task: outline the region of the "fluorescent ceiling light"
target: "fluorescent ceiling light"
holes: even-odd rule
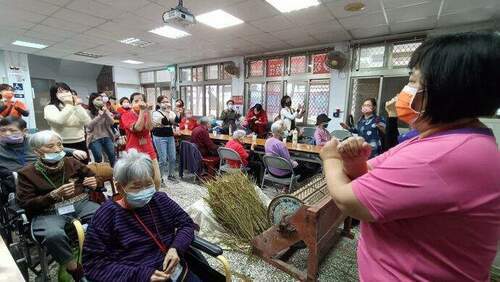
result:
[[[317,0],[266,0],[266,1],[280,11],[280,12],[285,13],[302,9],[308,8],[310,7],[319,5],[321,3]]]
[[[122,62],[130,64],[141,64],[144,62],[132,60],[126,60],[122,61]]]
[[[145,41],[138,38],[128,38],[126,39],[118,41],[120,42],[129,45],[136,46],[134,47],[139,47],[143,48],[151,45],[154,44],[153,42]]]
[[[48,47],[47,45],[46,45],[35,43],[28,42],[16,40],[16,41],[11,43],[14,45],[26,47],[32,48],[41,49]]]
[[[187,36],[191,35],[190,34],[182,30],[167,25],[148,31],[150,32],[162,36],[175,39],[180,38]]]
[[[136,38],[126,38],[128,39],[120,40],[121,43],[128,44],[132,44],[140,41],[140,39]]]
[[[196,20],[202,23],[217,29],[225,28],[243,23],[242,20],[220,9],[212,11],[196,16]]]
[[[74,55],[87,57],[94,58],[99,58],[103,56],[104,55],[100,55],[86,52],[78,52],[74,53]]]

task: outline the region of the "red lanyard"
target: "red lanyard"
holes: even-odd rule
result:
[[[146,232],[150,237],[156,244],[160,249],[160,251],[164,254],[166,254],[168,249],[166,245],[161,242],[150,230],[143,222],[139,217],[136,212],[133,211],[134,216],[136,219],[141,225]],[[159,237],[159,232],[150,206],[148,206],[150,213],[152,217],[153,223],[155,227],[156,231]]]

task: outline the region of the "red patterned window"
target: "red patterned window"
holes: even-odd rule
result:
[[[327,66],[325,65],[326,59],[327,54],[325,53],[323,54],[316,54],[312,56],[313,58],[313,74],[320,74],[329,73],[329,70]]]
[[[280,103],[282,95],[282,90],[283,84],[280,82],[268,82],[266,89],[266,111],[268,116],[268,120],[272,120],[280,113],[281,107]]]
[[[278,58],[276,59],[268,59],[267,62],[267,76],[270,77],[274,77],[281,76],[283,75],[284,63],[284,59],[282,58]]]
[[[264,65],[264,61],[263,60],[259,60],[257,61],[252,61],[250,62],[249,75],[251,77],[259,77],[264,75],[263,69]]]
[[[307,63],[306,56],[294,56],[290,58],[290,74],[298,74],[305,73],[307,68]]]

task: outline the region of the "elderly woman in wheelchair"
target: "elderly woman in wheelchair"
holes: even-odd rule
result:
[[[59,135],[51,131],[41,131],[31,136],[29,143],[33,151],[37,156],[37,160],[18,171],[18,182],[16,194],[16,199],[19,206],[25,210],[32,222],[31,227],[34,235],[46,248],[51,255],[60,265],[65,266],[75,281],[79,281],[83,276],[83,269],[74,258],[68,237],[65,232],[65,227],[73,218],[78,218],[84,221],[89,220],[100,205],[88,200],[87,188],[94,189],[98,186],[93,172],[85,165],[73,158],[66,158],[63,149],[62,140]]]
[[[153,180],[153,170],[151,158],[132,149],[115,164],[113,173],[121,199],[116,201],[107,201],[99,208],[87,230],[83,253],[83,262],[86,278],[92,281],[166,281],[170,279],[177,281],[199,281],[198,277],[191,271],[189,266],[184,259],[184,255],[189,248],[194,238],[194,231],[195,225],[187,213],[163,192],[156,192]]]

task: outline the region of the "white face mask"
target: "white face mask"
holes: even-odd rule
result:
[[[234,105],[230,104],[228,104],[227,107],[227,109],[232,110],[234,107]]]

